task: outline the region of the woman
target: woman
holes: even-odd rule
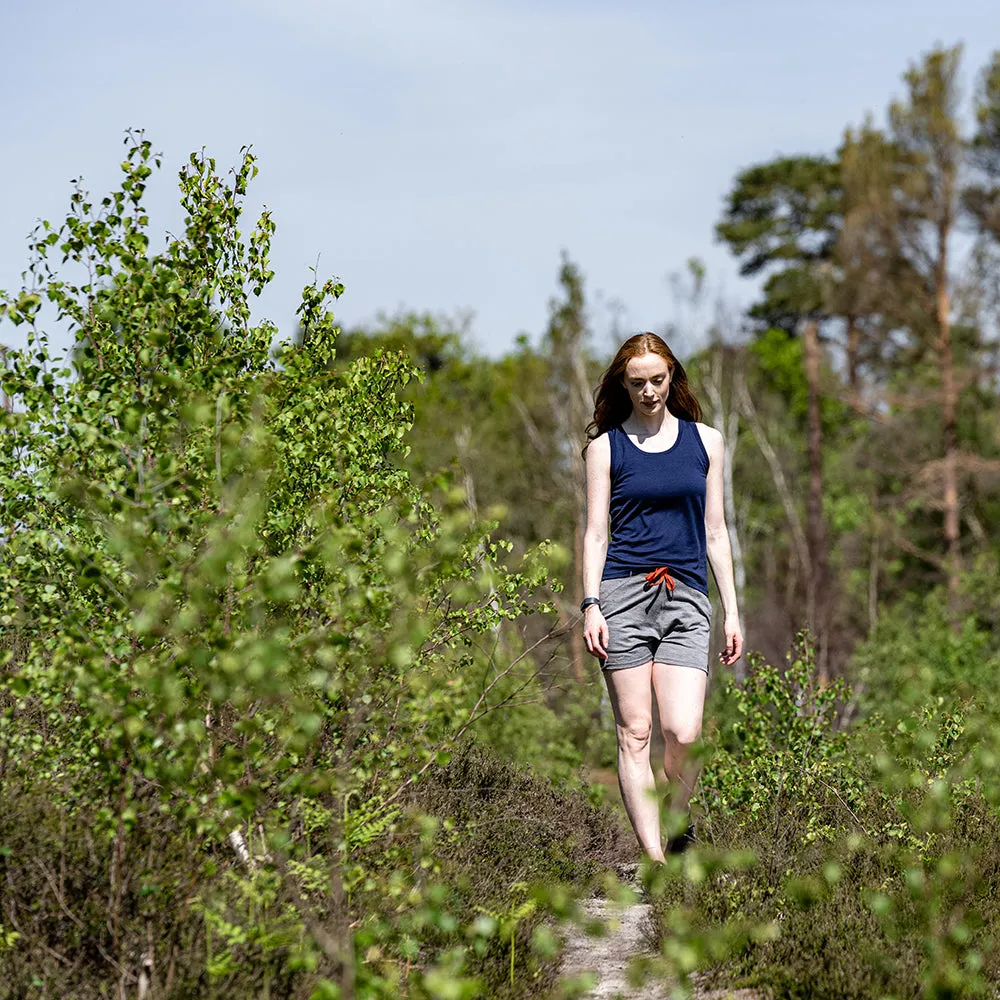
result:
[[[713,570],[725,614],[725,647],[719,659],[729,666],[741,656],[743,644],[734,584],[731,550],[723,509],[723,441],[720,432],[699,422],[702,411],[688,385],[686,373],[665,342],[653,333],[642,333],[625,341],[601,380],[585,449],[587,477],[587,525],[583,548],[584,636],[588,650],[601,659],[615,719],[618,744],[618,775],[623,801],[640,845],[653,860],[664,860],[654,779],[649,756],[654,691],[665,745],[664,773],[674,788],[671,809],[689,816],[689,800],[698,769],[686,760],[689,748],[700,734],[708,675],[711,604],[708,596],[706,558]],[[686,832],[668,842],[669,851],[683,850],[694,836],[689,820]]]

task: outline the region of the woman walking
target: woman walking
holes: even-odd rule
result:
[[[740,657],[743,644],[734,583],[730,543],[723,510],[723,441],[720,432],[699,422],[702,411],[689,386],[684,370],[661,337],[643,332],[624,342],[600,382],[586,448],[587,522],[583,552],[584,636],[588,651],[600,658],[615,718],[618,746],[618,776],[623,802],[639,843],[651,859],[664,860],[650,751],[654,692],[665,745],[664,772],[672,787],[671,810],[686,814],[698,767],[687,760],[689,748],[700,734],[707,683],[711,616],[706,561],[711,564],[724,609],[725,648],[719,660],[728,666]],[[687,831],[668,842],[669,851],[683,850],[694,834],[689,821]]]

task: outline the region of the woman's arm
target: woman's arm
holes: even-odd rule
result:
[[[707,476],[705,518],[707,554],[723,605],[726,646],[720,657],[721,661],[729,666],[742,655],[743,641],[735,588],[730,539],[724,513],[724,444],[721,432],[700,423],[698,427],[710,459],[710,464]]]
[[[583,576],[584,596],[598,596],[608,544],[608,523],[610,496],[610,444],[607,434],[602,434],[591,442],[587,448],[585,456],[587,500],[587,520],[583,543]]]
[[[610,440],[605,432],[588,445],[585,455],[587,495],[587,521],[583,542],[583,589],[585,597],[598,597],[608,545],[608,521],[610,497]],[[599,606],[591,605],[585,610],[585,643],[592,654],[605,658],[608,638],[607,624]]]

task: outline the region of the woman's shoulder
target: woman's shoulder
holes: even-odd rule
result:
[[[706,450],[710,456],[716,450],[722,447],[723,441],[722,435],[720,431],[714,427],[700,422],[692,422],[697,431]]]
[[[613,428],[608,431],[601,433],[587,443],[585,455],[585,464],[587,468],[610,472],[613,461],[613,449],[611,440]]]
[[[697,428],[699,433],[704,441],[713,440],[721,440],[722,436],[721,432],[713,426],[700,422],[691,421],[692,425]]]
[[[596,456],[610,456],[611,450],[611,435],[614,428],[612,428],[607,431],[601,433],[589,441],[587,445],[587,454],[588,458],[592,453]]]

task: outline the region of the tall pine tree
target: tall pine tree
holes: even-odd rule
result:
[[[809,477],[807,500],[807,539],[810,565],[806,569],[807,621],[816,634],[821,676],[826,674],[829,622],[829,552],[823,509],[823,444],[820,408],[821,322],[830,315],[828,284],[843,211],[838,164],[830,158],[805,156],[780,159],[750,168],[738,176],[717,232],[739,259],[743,276],[768,275],[762,298],[749,312],[763,330],[777,327],[802,338],[805,372],[808,388],[807,442]]]

